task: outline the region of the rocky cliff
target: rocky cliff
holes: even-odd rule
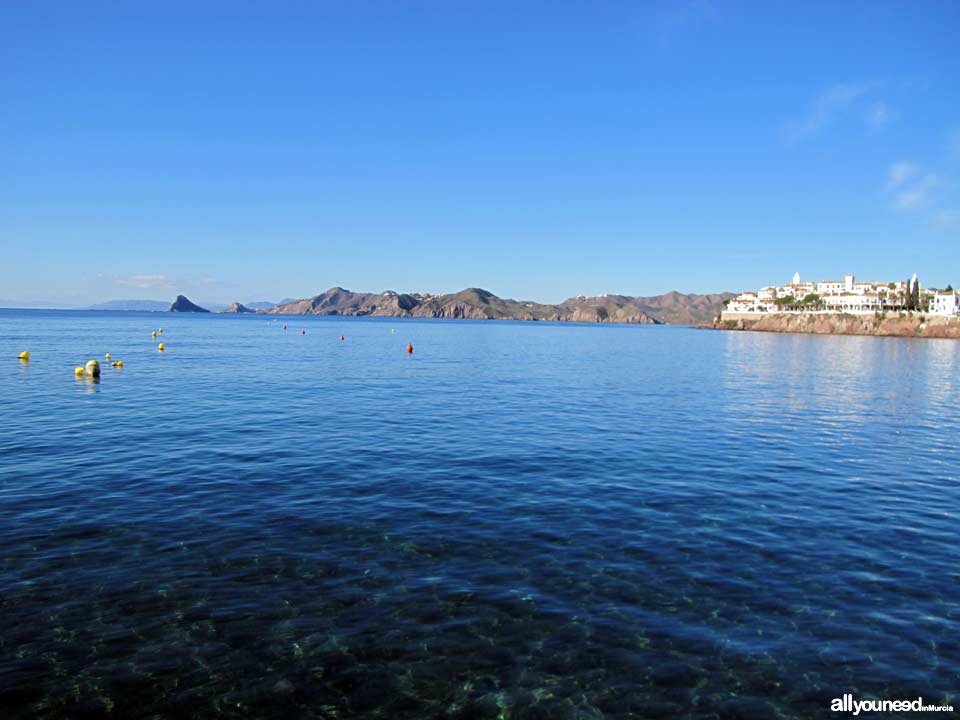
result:
[[[733,293],[697,294],[685,294],[674,291],[662,295],[649,297],[632,297],[633,304],[644,312],[664,322],[672,324],[691,325],[712,321],[720,312],[725,301],[736,296]]]
[[[559,305],[504,299],[480,288],[469,288],[458,293],[437,295],[406,294],[389,291],[382,293],[355,293],[336,286],[319,295],[281,305],[266,312],[273,314],[303,314],[464,319],[499,319],[564,321],[575,322],[656,324],[658,320],[629,303],[629,299],[622,296],[610,296],[602,298],[571,299]]]
[[[189,299],[182,295],[178,295],[175,301],[170,306],[168,309],[169,312],[183,312],[206,313],[210,311],[191,302]]]
[[[774,313],[755,319],[725,319],[706,326],[715,329],[817,334],[863,335],[901,337],[946,338],[960,338],[960,318],[931,317],[915,313],[901,313],[887,315],[812,314]]]
[[[558,306],[562,319],[579,322],[646,323],[655,322],[668,322],[670,321],[649,311],[642,303],[650,298],[606,294],[599,296],[580,296],[568,299]]]

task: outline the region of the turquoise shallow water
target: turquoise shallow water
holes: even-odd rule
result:
[[[163,717],[826,718],[834,696],[960,702],[960,483],[960,342],[711,332],[681,328],[323,318],[281,318],[0,310],[0,638],[0,707],[5,718]],[[99,384],[73,379],[73,367],[108,351],[126,362],[123,371],[105,366]],[[149,332],[162,324],[167,353],[159,354]],[[28,365],[15,360],[23,348],[33,353]]]

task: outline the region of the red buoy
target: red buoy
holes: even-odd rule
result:
[[[406,349],[408,354],[412,354],[414,350],[413,345],[409,343],[408,344]]]
[[[303,328],[301,331],[301,335],[305,335],[305,331]]]
[[[340,339],[341,343],[345,339],[343,335],[341,335],[339,339]]]

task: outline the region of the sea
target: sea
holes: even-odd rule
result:
[[[0,312],[0,716],[7,720],[47,718],[835,718],[833,699],[915,700],[960,706],[960,341],[728,332],[681,327],[289,316],[4,310]],[[89,358],[101,361],[99,379],[73,375]]]

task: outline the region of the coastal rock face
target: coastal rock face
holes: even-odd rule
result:
[[[496,319],[561,321],[602,323],[606,322],[652,324],[659,322],[620,296],[603,297],[601,302],[569,300],[559,306],[501,298],[481,288],[469,288],[458,293],[440,295],[403,294],[390,291],[378,294],[368,293],[356,293],[335,287],[317,296],[281,305],[267,312],[275,314],[305,314],[462,319]]]
[[[309,298],[285,302],[265,311],[274,314],[302,314],[465,319],[500,319],[600,323],[655,324],[666,322],[681,324],[710,323],[719,313],[725,300],[734,296],[733,292],[709,295],[687,295],[676,292],[650,297],[637,297],[620,295],[576,296],[555,305],[501,298],[484,289],[469,288],[457,293],[436,295],[426,294],[405,294],[389,291],[382,293],[355,293],[339,287],[335,287],[319,295]]]
[[[759,318],[748,318],[724,319],[706,326],[714,329],[759,331],[789,333],[857,335],[900,337],[946,338],[960,338],[960,318],[936,317],[926,316],[920,313],[898,313],[886,315],[772,313]]]
[[[390,291],[378,294],[372,293],[355,293],[339,287],[334,287],[327,291],[311,298],[286,302],[266,311],[271,314],[302,314],[325,315],[409,317],[409,311],[419,304],[415,296],[397,293]]]
[[[685,294],[673,291],[662,295],[649,297],[636,297],[632,298],[634,304],[644,312],[664,322],[672,324],[689,325],[710,322],[719,314],[725,301],[737,296],[733,293],[697,294]]]
[[[603,295],[590,297],[580,296],[566,300],[559,307],[561,320],[576,322],[655,324],[662,322],[643,310],[637,303],[637,298],[619,295]]]
[[[169,312],[183,312],[206,313],[210,311],[199,306],[191,302],[189,299],[182,295],[178,295],[175,301],[170,306],[168,309]]]
[[[459,319],[502,319],[525,320],[557,320],[555,308],[549,305],[500,298],[488,291],[478,288],[469,288],[457,293],[433,296],[418,296],[420,303],[411,310],[411,316],[416,317]]]
[[[235,302],[222,311],[222,313],[235,313],[240,314],[251,313],[256,313],[256,310],[249,308],[238,302]]]

